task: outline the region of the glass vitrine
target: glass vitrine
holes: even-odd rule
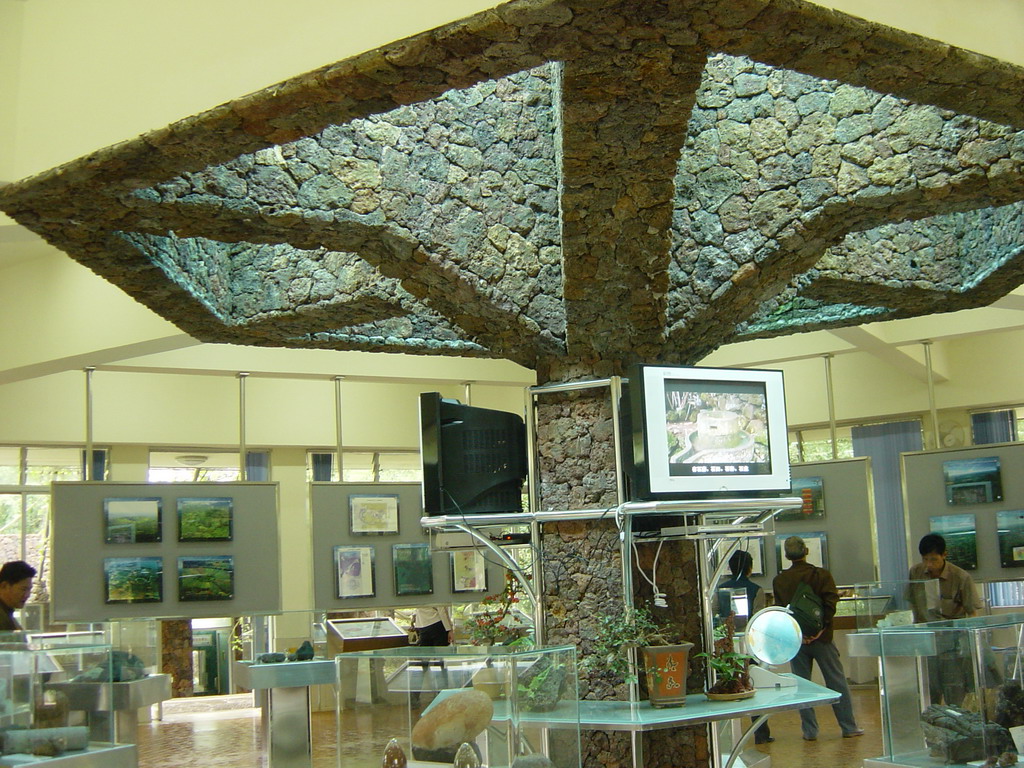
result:
[[[111,647],[106,644],[76,644],[63,639],[58,642],[36,639],[22,633],[0,633],[0,726],[3,730],[1,766],[31,764],[42,761],[54,761],[55,765],[100,765],[116,768],[135,766],[135,746],[114,744],[113,692],[112,687],[113,663]]]
[[[897,626],[885,626],[863,634],[864,645],[874,645],[881,662],[880,688],[886,755],[871,764],[908,766],[981,765],[987,760],[1008,762],[1017,751],[1015,739],[1024,729],[1024,690],[1022,686],[1022,633],[1024,613]]]
[[[844,588],[845,595],[841,600],[836,613],[854,617],[856,629],[907,625],[938,618],[939,598],[939,583],[937,579],[915,581],[902,580],[861,583]]]
[[[410,647],[342,653],[336,657],[339,692],[339,768],[366,764],[366,740],[354,747],[347,735],[356,727],[371,738],[372,748],[380,758],[391,739],[395,739],[412,765],[452,764],[460,747],[473,753],[488,768],[531,765],[551,765],[557,768],[580,768],[579,713],[575,646],[562,646],[531,650],[517,650],[500,647]]]

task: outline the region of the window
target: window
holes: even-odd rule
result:
[[[1000,409],[974,412],[970,414],[971,419],[972,445],[978,445],[1019,441],[1024,433],[1024,408],[1011,407]]]
[[[344,481],[373,483],[378,482],[420,482],[422,478],[419,451],[344,451],[343,456]],[[335,451],[310,451],[307,455],[307,481],[339,481]]]
[[[188,449],[151,451],[149,458],[149,467],[147,478],[148,482],[236,482],[242,480],[242,474],[239,464],[239,452],[213,451],[206,449],[186,448]],[[246,480],[254,482],[268,481],[270,477],[269,464],[269,451],[247,451]]]
[[[796,429],[790,431],[790,462],[795,463],[802,463],[833,460],[830,429],[827,425],[823,427],[815,425]],[[836,428],[836,458],[853,458],[852,426],[847,425]]]
[[[38,574],[30,601],[34,603],[47,602],[50,567],[49,535],[51,518],[50,485],[51,481],[79,481],[85,478],[85,452],[81,447],[11,446],[0,446],[0,562],[23,559],[36,567]],[[104,449],[93,449],[93,480],[106,480],[108,451]]]

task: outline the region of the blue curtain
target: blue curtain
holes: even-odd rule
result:
[[[1015,440],[1016,436],[1014,409],[1006,410],[971,414],[972,434],[972,442],[976,445],[1010,442]]]
[[[107,450],[96,450],[94,449],[92,453],[92,481],[104,481],[106,477],[105,478]],[[87,476],[86,470],[87,452],[83,449],[81,452],[81,457],[82,479],[84,480]]]
[[[247,481],[256,482],[268,482],[270,478],[269,464],[270,456],[269,452],[249,451],[246,455],[246,477]]]
[[[920,422],[915,420],[856,427],[852,429],[854,456],[870,456],[873,478],[881,581],[901,581],[906,579],[909,569],[907,555],[899,455],[904,452],[923,450]]]
[[[327,453],[313,453],[311,456],[313,481],[330,482],[332,478],[333,454]]]

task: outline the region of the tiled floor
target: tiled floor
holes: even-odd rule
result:
[[[165,706],[164,720],[139,726],[139,768],[267,768],[268,764],[262,750],[260,712],[247,697],[213,697],[206,699],[177,700]],[[773,717],[770,722],[775,742],[756,749],[770,754],[774,768],[856,768],[866,758],[880,755],[882,751],[877,689],[872,686],[853,690],[855,713],[866,734],[860,738],[842,739],[829,707],[820,708],[818,714],[821,730],[817,742],[804,742],[800,734],[798,713],[790,711]],[[349,709],[343,715],[342,728],[345,735],[340,746],[341,768],[378,768],[381,763],[381,753],[389,734],[370,727],[367,710]],[[313,768],[340,768],[334,713],[322,712],[313,716]],[[402,712],[396,707],[394,723],[400,722]]]

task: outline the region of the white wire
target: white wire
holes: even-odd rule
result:
[[[657,573],[657,564],[664,541],[660,539],[654,558],[652,566],[652,577],[648,578],[645,572],[638,565],[637,569],[643,578],[652,586],[654,595],[654,605],[657,607],[667,607],[666,597],[664,593],[660,592],[656,583]],[[632,544],[635,559],[639,561],[639,555],[635,541]]]

